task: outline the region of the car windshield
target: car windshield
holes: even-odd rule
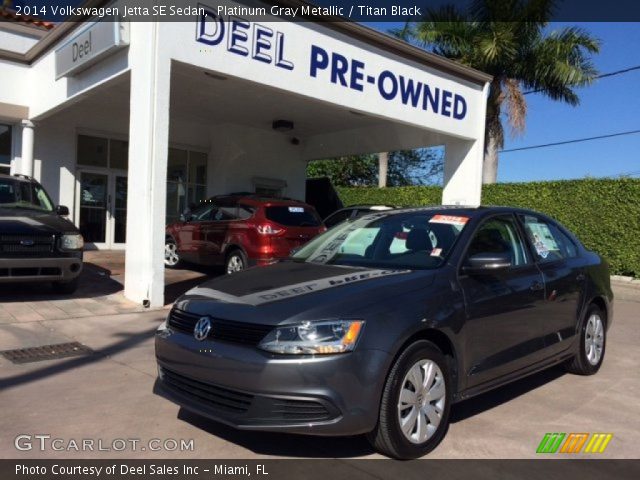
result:
[[[300,227],[316,227],[320,225],[320,220],[313,210],[299,205],[292,205],[288,206],[269,206],[265,208],[265,214],[267,219],[285,226]]]
[[[0,207],[5,208],[23,208],[49,212],[53,211],[53,204],[46,192],[41,186],[35,183],[8,178],[0,178]]]
[[[445,212],[431,211],[392,214],[384,213],[373,213],[343,223],[317,237],[292,256],[293,261],[302,262],[382,268],[431,269],[441,266],[450,252],[456,240],[470,217],[449,214]]]

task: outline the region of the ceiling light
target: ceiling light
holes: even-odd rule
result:
[[[293,122],[288,120],[284,120],[280,119],[282,120],[277,120],[273,121],[272,126],[273,129],[280,132],[287,132],[293,130],[294,126]]]

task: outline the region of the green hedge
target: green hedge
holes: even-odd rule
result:
[[[483,205],[504,205],[524,207],[545,213],[558,220],[578,236],[587,248],[598,252],[608,259],[613,274],[640,277],[640,179],[591,179],[563,181],[520,183],[503,183],[483,186],[482,201]],[[359,204],[424,205],[441,203],[441,187],[398,187],[381,189],[372,187],[337,188],[345,205]]]

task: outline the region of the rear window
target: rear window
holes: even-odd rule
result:
[[[265,208],[265,215],[267,219],[285,226],[304,227],[320,226],[320,220],[313,210],[300,206],[271,206]]]

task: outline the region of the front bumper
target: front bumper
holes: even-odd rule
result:
[[[51,281],[60,281],[65,282],[70,281],[79,276],[82,270],[82,255],[80,252],[79,256],[44,258],[0,258],[0,283],[30,282]]]
[[[154,388],[154,392],[191,411],[239,429],[262,430],[318,435],[354,435],[368,432],[374,429],[377,422],[380,398],[390,357],[385,352],[373,350],[326,356],[284,357],[261,351],[255,347],[211,340],[198,341],[188,334],[173,331],[162,326],[156,336],[156,355],[160,374]]]

